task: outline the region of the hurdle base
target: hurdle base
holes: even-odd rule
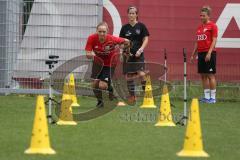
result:
[[[202,150],[198,151],[184,150],[180,151],[178,154],[177,152],[177,156],[184,157],[209,157],[208,153],[206,153],[206,152]]]
[[[81,106],[77,103],[73,103],[72,102],[71,107],[79,107]]]
[[[56,152],[51,148],[30,148],[28,149],[23,153],[28,154],[56,154]]]
[[[154,105],[143,105],[141,106],[139,107],[141,108],[158,108]]]
[[[68,121],[60,120],[55,124],[60,125],[76,125],[78,124],[74,121]]]
[[[176,125],[172,122],[159,122],[155,124],[155,126],[164,127],[166,126],[167,128],[167,126],[171,127],[175,127]]]

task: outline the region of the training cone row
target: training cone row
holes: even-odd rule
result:
[[[44,97],[42,96],[38,96],[37,98],[35,116],[33,126],[32,134],[31,138],[30,147],[24,152],[27,154],[55,154],[56,152],[51,148],[50,144],[48,128],[46,114],[44,101]]]
[[[157,124],[156,122],[155,126],[176,126],[174,122],[173,123],[171,108],[170,104],[170,100],[167,86],[165,85],[164,85],[162,93],[161,100],[160,109]]]
[[[78,107],[80,106],[77,101],[77,99],[75,87],[75,83],[74,74],[70,74],[70,76],[69,81],[64,83],[63,89],[63,93],[61,103],[59,119],[57,123],[57,125],[77,125],[77,121],[76,123],[73,119],[72,111],[72,107]]]
[[[63,92],[61,103],[60,113],[58,123],[57,121],[57,125],[77,125],[77,123],[73,120],[72,109],[72,105],[73,101],[71,95],[69,93],[69,87],[68,83],[64,83]]]
[[[141,108],[156,108],[156,104],[155,106],[154,101],[152,93],[152,89],[151,80],[149,75],[148,75],[146,76],[145,77],[146,83],[145,88],[145,92],[144,96],[143,103],[140,107]]]
[[[191,108],[188,119],[186,132],[183,149],[179,152],[177,154],[178,156],[185,157],[209,157],[209,155],[203,150],[203,146],[202,137],[200,120],[199,109],[199,104],[198,99],[193,99],[191,104]]]

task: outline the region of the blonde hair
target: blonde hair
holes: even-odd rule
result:
[[[202,7],[200,11],[203,12],[207,13],[208,17],[209,16],[211,15],[211,11],[212,11],[211,7],[207,5],[206,5]]]
[[[101,26],[106,26],[108,32],[108,24],[104,21],[102,22],[101,22],[97,25],[96,29],[97,29]]]

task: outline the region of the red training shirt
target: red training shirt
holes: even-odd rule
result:
[[[104,43],[100,43],[98,34],[96,33],[89,36],[85,48],[86,51],[93,51],[97,57],[98,57],[103,60],[104,66],[112,66],[111,64],[111,60],[114,55],[116,51],[116,45],[119,44],[123,43],[125,40],[124,38],[116,37],[108,34],[107,33],[106,38]]]
[[[209,50],[213,40],[213,37],[216,37],[217,39],[218,33],[218,29],[216,24],[210,21],[206,24],[201,24],[198,28],[196,33],[197,39],[197,51],[200,52],[208,52],[208,50]],[[213,50],[216,51],[215,47]]]

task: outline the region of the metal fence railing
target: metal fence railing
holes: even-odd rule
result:
[[[20,13],[21,7],[21,1],[17,0],[7,0],[3,1],[0,1],[0,87],[3,88],[7,88],[11,87],[11,76],[13,73],[14,65],[16,61],[16,57],[19,50],[19,46],[21,37],[18,35],[21,35],[21,31],[20,26],[21,20],[18,13]]]
[[[58,61],[54,66],[53,70],[60,66],[67,61],[73,58],[83,54],[86,41],[88,35],[94,32],[97,24],[102,18],[102,2],[99,0],[46,0],[0,0],[0,71],[0,92],[4,93],[8,92],[25,93],[47,93],[49,78],[49,66],[45,61],[49,59],[49,55],[54,55],[59,56]],[[81,72],[81,70],[75,70],[75,72]]]
[[[31,94],[35,93],[48,94],[49,84],[49,65],[45,61],[49,59],[49,55],[54,55],[59,56],[58,61],[51,70],[51,72],[57,69],[70,60],[84,54],[84,48],[88,35],[95,32],[95,28],[98,22],[102,21],[103,17],[103,0],[13,0],[0,0],[0,93],[20,93]],[[172,81],[173,89],[173,96],[178,97],[182,97],[183,63],[168,63],[168,70],[167,79]],[[224,83],[219,85],[219,97],[224,98],[228,97],[235,99],[240,99],[239,95],[240,91],[239,84],[229,84]],[[188,92],[190,96],[197,95],[199,96],[200,82],[192,82],[188,81]],[[81,81],[83,76],[86,72],[85,68],[88,64],[84,64],[73,70],[78,81]],[[239,65],[226,65],[231,68],[231,76],[236,76],[231,79],[239,79]],[[194,70],[187,70],[187,74],[189,79],[199,80],[195,73],[196,69],[196,65]],[[219,75],[220,79],[224,79],[227,74]],[[220,69],[218,70],[224,70],[224,73],[228,73],[228,70]],[[194,63],[187,66],[193,68]],[[85,94],[89,94],[86,90]],[[225,66],[221,65],[222,69]]]

